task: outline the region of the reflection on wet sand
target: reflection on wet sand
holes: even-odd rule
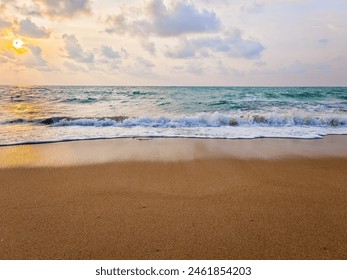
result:
[[[51,143],[49,144],[27,145],[20,145],[0,147],[0,168],[28,167],[29,168],[43,166],[56,166],[73,165],[79,162],[74,150],[72,145],[71,146],[66,143]]]
[[[36,147],[31,145],[17,145],[19,146],[14,146],[8,147],[5,149],[3,151],[0,155],[1,161],[0,166],[12,167],[17,166],[26,166],[35,165],[35,163],[39,162],[41,158],[40,154],[40,150]]]
[[[264,159],[269,160],[285,158],[324,158],[328,157],[345,158],[347,154],[346,136],[328,136],[319,140],[277,139],[228,140],[222,139],[173,139],[167,138],[148,141],[139,141],[135,139],[119,139],[84,141],[62,142],[43,144],[0,147],[0,168],[19,166],[35,167],[40,166],[50,167],[55,166],[70,166],[107,163],[112,162],[169,162],[202,160],[208,158]]]

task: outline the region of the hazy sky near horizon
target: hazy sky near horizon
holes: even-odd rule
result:
[[[263,85],[347,85],[347,0],[216,0],[183,1],[135,0],[122,1],[116,0],[0,0],[0,84],[107,85]],[[20,40],[19,48],[13,46],[14,40]]]

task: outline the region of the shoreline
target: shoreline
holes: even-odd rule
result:
[[[111,140],[126,139],[131,140],[131,139],[135,140],[148,139],[152,140],[157,139],[184,139],[191,140],[189,139],[202,140],[249,140],[266,139],[273,140],[271,139],[298,140],[319,140],[323,139],[327,137],[347,137],[347,134],[327,134],[325,135],[321,135],[321,137],[310,138],[300,137],[275,137],[261,136],[250,138],[241,138],[243,137],[236,138],[216,137],[188,136],[184,137],[180,136],[136,136],[127,137],[129,136],[111,137],[89,138],[56,140],[41,141],[35,142],[22,142],[6,144],[0,144],[0,148],[5,147],[17,146],[28,145],[35,145],[50,144],[72,142],[77,142],[105,140]]]
[[[346,205],[347,197],[347,137],[330,137],[314,141],[260,139],[247,141],[239,140],[213,140],[159,139],[144,141],[130,139],[75,142],[0,148],[1,167],[0,172],[0,218],[2,222],[0,229],[0,259],[208,259],[347,259],[347,209]]]
[[[74,166],[129,161],[188,161],[200,159],[215,158],[260,159],[275,159],[296,157],[301,158],[347,157],[347,135],[335,135],[317,139],[264,138],[248,139],[207,139],[185,138],[127,138],[87,140],[24,145],[0,146],[0,168],[27,167]]]

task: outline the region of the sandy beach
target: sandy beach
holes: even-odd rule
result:
[[[264,139],[242,140],[162,139],[123,139],[88,141],[0,147],[0,259],[347,259],[347,136],[329,136],[318,140]]]

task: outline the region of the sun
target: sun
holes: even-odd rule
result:
[[[24,44],[24,43],[23,41],[19,39],[15,39],[12,44],[14,48],[18,50],[22,48]]]
[[[13,39],[12,42],[11,49],[16,53],[20,55],[21,55],[27,52],[28,51],[26,47],[25,46],[25,42],[24,42],[20,39]]]

